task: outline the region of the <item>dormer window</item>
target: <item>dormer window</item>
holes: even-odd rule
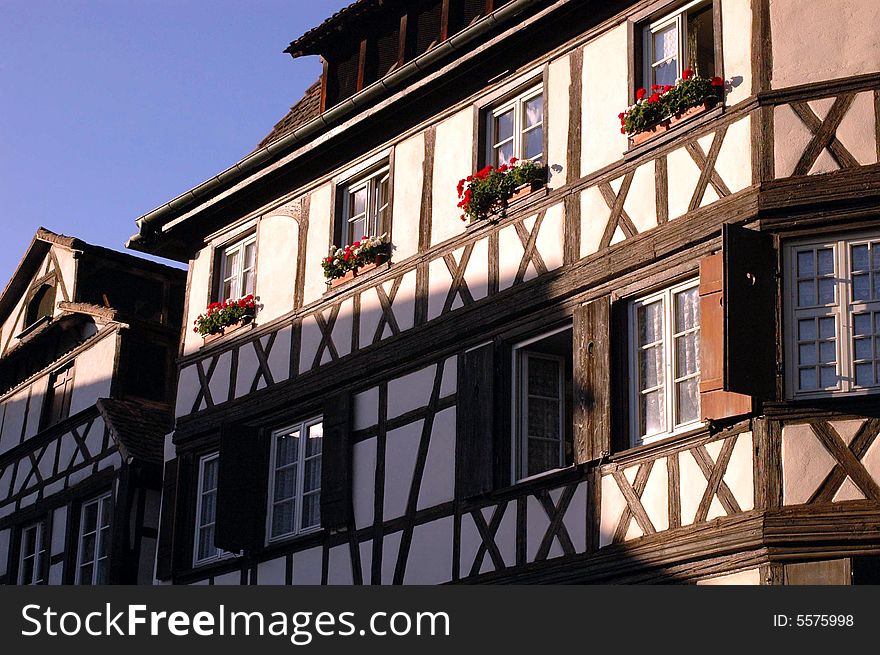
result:
[[[25,328],[33,325],[44,318],[53,316],[55,310],[56,290],[56,285],[50,281],[41,285],[33,291],[31,299],[28,301],[25,318]]]

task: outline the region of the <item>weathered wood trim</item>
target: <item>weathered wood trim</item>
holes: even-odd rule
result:
[[[751,14],[752,18],[751,31],[751,61],[752,95],[769,90],[773,64],[770,13],[770,0],[751,0]]]
[[[421,208],[419,220],[419,230],[418,249],[420,253],[428,250],[431,246],[433,212],[432,208],[433,200],[433,186],[436,133],[436,127],[433,125],[424,132],[424,151]]]

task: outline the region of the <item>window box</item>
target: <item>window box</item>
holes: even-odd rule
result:
[[[253,317],[246,317],[222,328],[221,328],[219,332],[205,335],[203,339],[205,346],[244,327],[252,324]]]
[[[387,255],[379,255],[373,262],[365,264],[356,269],[352,269],[348,271],[341,277],[331,279],[328,284],[332,290],[342,285],[351,281],[357,277],[362,276],[389,262]]]
[[[637,146],[649,140],[657,135],[665,132],[675,126],[705,113],[712,109],[716,103],[708,101],[704,101],[699,104],[678,113],[669,118],[664,120],[645,130],[634,134],[629,137],[631,146]]]
[[[224,336],[252,322],[256,313],[256,300],[252,294],[237,300],[227,300],[220,302],[211,303],[204,314],[200,314],[195,320],[193,331],[199,334],[203,337],[205,344]]]
[[[512,158],[509,164],[503,164],[497,168],[490,165],[460,181],[457,186],[459,200],[458,207],[464,212],[460,217],[467,227],[490,217],[499,212],[503,213],[511,202],[524,197],[545,185],[546,177],[546,168],[538,162],[528,160],[522,161]]]

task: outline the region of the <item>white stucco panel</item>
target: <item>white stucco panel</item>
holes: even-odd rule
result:
[[[640,234],[657,226],[655,182],[655,175],[654,164],[650,162],[639,167],[635,170],[631,186],[624,203],[624,209],[635,225]]]
[[[424,150],[424,134],[420,133],[395,145],[394,156],[394,173],[393,198],[394,208],[393,227],[394,259],[400,261],[417,253],[423,179]]]
[[[610,209],[596,186],[586,189],[581,195],[581,234],[580,257],[585,257],[598,251],[602,237],[610,216]]]
[[[190,354],[198,350],[203,344],[203,338],[191,329],[197,317],[205,312],[211,292],[209,287],[212,264],[212,247],[206,247],[196,253],[194,257],[190,262],[190,283],[187,296],[188,302],[188,312],[184,334],[184,354]]]
[[[286,581],[286,572],[287,564],[286,557],[282,557],[258,563],[257,571],[257,580],[260,585],[283,585]]]
[[[452,281],[452,277],[446,264],[442,258],[436,258],[430,262],[429,266],[428,305],[428,319],[431,320],[438,317],[442,312]]]
[[[872,91],[868,91],[856,94],[855,99],[836,130],[836,135],[842,144],[855,158],[862,166],[877,163],[876,133],[873,127],[875,123],[875,109]]]
[[[489,256],[488,239],[483,239],[474,243],[472,251],[464,275],[464,279],[474,300],[479,300],[488,296]],[[461,262],[463,250],[457,250],[453,255],[457,261]],[[458,295],[454,308],[462,306],[462,299]]]
[[[321,585],[322,573],[323,548],[319,546],[307,550],[294,553],[293,558],[293,585]]]
[[[669,219],[671,220],[681,216],[688,212],[689,205],[700,176],[700,170],[685,148],[679,148],[668,154],[668,186],[669,194],[668,199]]]
[[[548,188],[555,189],[565,184],[570,175],[567,169],[567,150],[569,134],[569,97],[571,81],[571,66],[570,55],[566,55],[551,62],[548,69],[547,98],[548,113],[547,124],[548,154],[546,158],[549,168]],[[580,171],[575,171],[572,177],[577,177]]]
[[[563,265],[564,247],[564,205],[560,203],[548,208],[541,225],[536,241],[536,246],[549,272]]]
[[[719,576],[698,581],[696,584],[700,586],[719,586],[742,585],[761,585],[760,569],[755,568]]]
[[[292,327],[287,326],[277,332],[272,348],[267,357],[274,382],[277,383],[285,380],[289,377],[290,369],[290,354]],[[269,336],[264,336],[262,340],[265,352],[268,345]],[[266,385],[264,380],[260,388]]]
[[[372,387],[365,391],[355,394],[353,398],[353,430],[361,430],[378,424],[378,401],[379,391],[378,387]]]
[[[540,502],[533,496],[529,496],[527,502],[527,515],[526,519],[527,529],[527,562],[535,561],[536,556],[550,523],[550,519]],[[558,541],[558,537],[554,537],[547,559],[562,556],[563,552]],[[558,495],[553,497],[554,505],[558,502]]]
[[[385,535],[382,541],[382,555],[381,578],[381,584],[388,585],[392,584],[394,580],[394,574],[400,550],[402,532],[396,532],[389,535]]]
[[[353,585],[353,574],[350,547],[348,543],[330,548],[328,560],[328,574],[327,581],[329,585]]]
[[[285,215],[269,215],[260,220],[259,229],[258,255],[259,260],[256,284],[256,292],[260,305],[260,321],[267,322],[293,310],[297,265],[298,223],[293,217]]]
[[[740,508],[744,511],[748,511],[754,508],[754,473],[752,432],[746,432],[738,436],[726,470],[723,479],[733,494]]]
[[[195,365],[189,365],[180,370],[177,388],[176,407],[175,415],[179,417],[190,414],[194,403],[200,389],[199,382],[198,373]]]
[[[79,355],[75,361],[74,386],[70,404],[70,412],[71,416],[95,404],[98,398],[105,398],[110,397],[110,389],[115,366],[117,345],[119,335],[115,334],[101,339]]]
[[[392,419],[412,410],[427,406],[429,402],[438,365],[431,365],[392,380],[388,384],[388,411],[387,418]]]
[[[384,520],[391,520],[403,516],[406,511],[409,496],[413,480],[413,475],[420,443],[424,421],[420,420],[388,432],[386,437],[385,468],[389,474],[385,476],[384,487]]]
[[[724,74],[725,78],[731,86],[725,100],[729,107],[751,96],[752,81],[751,76],[751,64],[752,58],[751,47],[752,3],[748,0],[724,0],[721,4],[722,41]]]
[[[440,584],[451,580],[452,574],[453,528],[453,517],[447,517],[420,525],[414,528],[404,579],[404,584]]]
[[[310,196],[309,211],[309,220],[306,253],[304,294],[304,303],[307,304],[319,299],[327,289],[326,282],[320,262],[329,252],[330,245],[329,238],[331,222],[333,218],[331,208],[332,185],[327,183],[314,191]]]
[[[355,527],[359,529],[372,525],[374,520],[375,487],[377,454],[377,438],[372,438],[353,444],[352,492]]]
[[[465,228],[464,223],[460,220],[461,210],[456,206],[458,202],[456,187],[459,180],[472,173],[472,145],[474,138],[474,111],[472,107],[468,107],[437,125],[436,132],[432,191],[431,234],[431,244],[436,244],[463,233]]]
[[[818,440],[808,424],[784,425],[782,435],[783,499],[783,505],[792,505],[805,503],[837,463]]]
[[[314,315],[310,315],[303,319],[301,331],[301,342],[299,372],[304,372],[311,369],[319,346],[322,340],[321,332]],[[325,321],[329,314],[324,313]]]
[[[418,510],[429,508],[454,499],[456,409],[452,407],[435,414],[424,472],[418,498]]]
[[[599,546],[603,547],[611,544],[622,514],[627,505],[625,499],[612,475],[604,475],[601,480],[601,502],[600,523]]]
[[[505,290],[513,285],[525,251],[524,247],[514,227],[509,225],[498,232],[499,244],[499,290]],[[534,267],[530,264],[526,277],[535,276]],[[525,225],[529,231],[534,224],[533,217],[530,225]]]
[[[627,137],[621,134],[618,115],[628,104],[628,66],[626,53],[628,49],[627,25],[625,22],[590,42],[584,47],[583,76],[582,140],[581,177],[620,159],[627,148]]]
[[[727,186],[732,194],[751,185],[751,151],[749,145],[751,141],[750,126],[750,116],[747,116],[729,126],[716,161],[715,170]]]

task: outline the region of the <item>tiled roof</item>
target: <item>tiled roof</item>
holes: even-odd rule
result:
[[[325,37],[340,29],[347,20],[357,18],[368,11],[374,9],[381,8],[383,4],[387,4],[387,0],[358,0],[344,7],[317,26],[311,29],[298,38],[291,42],[285,52],[297,57],[306,54],[314,54],[310,48]]]
[[[321,83],[320,78],[306,90],[303,96],[275,126],[271,132],[256,146],[261,148],[292,132],[320,114],[321,90]]]
[[[104,398],[97,400],[97,406],[113,436],[123,450],[130,456],[143,462],[161,464],[164,459],[164,436],[172,430],[173,422],[168,410],[143,403]]]

